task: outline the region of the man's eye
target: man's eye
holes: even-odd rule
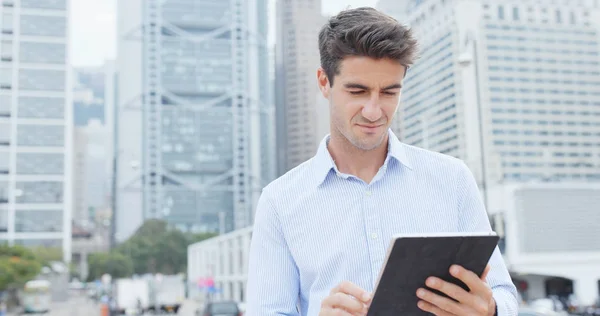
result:
[[[364,90],[359,90],[357,91],[349,91],[350,93],[354,95],[358,95],[364,93]]]
[[[392,92],[387,91],[383,92],[383,94],[391,96],[393,96],[397,95],[397,92]]]

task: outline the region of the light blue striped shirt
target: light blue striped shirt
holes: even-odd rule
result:
[[[345,280],[351,281],[367,291],[373,292],[392,236],[401,233],[448,232],[473,232],[492,231],[475,181],[469,169],[461,160],[404,144],[390,131],[388,156],[374,179],[368,184],[354,176],[339,172],[327,148],[327,136],[321,143],[315,156],[265,187],[258,202],[251,244],[247,286],[247,316],[286,315],[318,315],[322,301],[336,285]],[[516,289],[512,282],[500,252],[497,248],[490,262],[492,268],[486,280],[492,288],[500,316],[517,315]]]

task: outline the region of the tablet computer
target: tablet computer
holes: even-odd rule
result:
[[[446,297],[443,293],[431,289],[425,285],[426,279],[431,276],[435,276],[458,285],[468,291],[468,287],[463,282],[450,275],[449,269],[453,264],[457,264],[481,276],[498,243],[499,237],[493,232],[471,233],[462,232],[458,233],[410,234],[397,235],[392,238],[387,254],[385,262],[380,272],[371,304],[367,316],[430,315],[417,307],[419,299],[416,295],[417,288],[426,288]]]

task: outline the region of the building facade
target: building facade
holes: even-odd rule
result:
[[[535,183],[502,185],[490,189],[490,213],[503,213],[506,223],[503,228],[506,232],[506,250],[504,254],[507,265],[517,285],[526,282],[526,287],[519,287],[524,299],[531,300],[553,295],[566,296],[574,293],[582,304],[591,305],[600,295],[600,218],[598,207],[600,200],[600,184],[578,183]]]
[[[190,286],[190,297],[196,299],[203,299],[206,295],[205,289],[198,286],[200,279],[212,278],[218,291],[216,299],[225,300],[233,300],[239,302],[245,302],[246,298],[245,294],[247,278],[250,243],[252,235],[252,227],[241,229],[188,246],[188,271],[187,275]]]
[[[119,2],[119,38],[117,68],[119,74],[116,118],[117,130],[117,168],[116,211],[117,239],[122,240],[132,234],[146,218],[163,218],[174,226],[186,231],[229,231],[252,224],[254,207],[261,189],[274,175],[273,147],[274,143],[273,110],[271,105],[267,39],[267,0],[187,1],[133,0]]]
[[[502,238],[501,248],[515,280],[527,281],[531,287],[525,298],[533,299],[552,294],[564,295],[569,287],[586,302],[598,295],[598,271],[586,265],[585,260],[597,260],[595,228],[587,226],[598,214],[592,193],[582,188],[596,186],[600,178],[600,1],[504,1],[440,0],[402,1],[380,0],[378,7],[412,27],[421,45],[421,57],[409,71],[404,83],[400,107],[394,129],[404,142],[463,159],[475,175],[494,228]]]
[[[88,188],[87,184],[88,174],[88,137],[84,127],[74,127],[73,140],[73,192],[72,215],[73,222],[77,225],[81,223],[85,222],[89,219],[87,194]]]
[[[3,0],[0,8],[0,242],[8,240],[9,244],[62,248],[65,262],[71,260],[72,159],[72,122],[73,118],[71,86],[72,82],[69,64],[69,4],[67,0]]]
[[[328,121],[323,125],[322,116],[329,114],[329,108],[314,97],[320,94],[317,83],[316,71],[320,64],[318,45],[318,33],[325,21],[321,14],[321,0],[309,1],[295,0],[289,1],[277,0],[276,24],[276,42],[275,65],[276,87],[277,147],[278,175],[281,175],[312,157],[316,152],[319,143],[323,136],[328,133],[328,129],[320,126],[329,126]]]
[[[397,14],[399,19],[414,28],[421,45],[421,58],[410,70],[404,85],[401,106],[395,128],[404,142],[458,157],[468,164],[482,187],[504,182],[555,181],[600,181],[600,175],[600,79],[600,25],[598,1],[568,1],[541,3],[537,1],[481,1],[461,0],[449,1],[403,1],[404,14]],[[391,0],[380,0],[380,6],[385,9],[393,5]]]

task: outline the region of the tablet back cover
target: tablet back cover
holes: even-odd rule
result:
[[[497,235],[484,236],[428,237],[412,237],[395,239],[386,265],[383,270],[367,316],[394,316],[431,315],[418,308],[417,304],[419,300],[416,294],[417,289],[421,287],[429,289],[425,284],[425,280],[430,276],[436,276],[442,279],[456,284],[468,290],[467,286],[461,281],[450,275],[449,270],[452,264],[457,264],[481,276],[499,240]],[[441,295],[445,295],[434,290]]]

